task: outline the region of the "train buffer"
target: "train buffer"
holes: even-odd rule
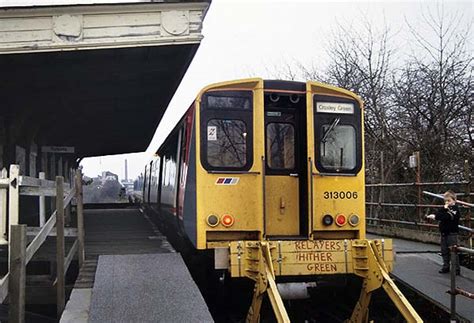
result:
[[[236,276],[245,276],[255,281],[253,299],[247,317],[246,322],[259,322],[260,316],[260,310],[263,298],[267,294],[278,322],[291,322],[288,315],[276,284],[276,276],[280,273],[290,270],[298,270],[298,264],[294,263],[294,253],[291,247],[291,242],[278,241],[242,242],[231,242],[230,250],[231,254],[231,275]],[[382,287],[407,322],[424,322],[395,284],[389,274],[391,260],[387,265],[384,260],[386,244],[391,245],[391,241],[377,240],[345,240],[346,247],[344,253],[347,274],[352,273],[364,279],[359,299],[348,322],[367,322],[369,306],[372,294],[377,289]]]
[[[422,297],[427,298],[445,311],[450,312],[450,294],[446,292],[450,289],[450,274],[439,274],[438,271],[442,264],[441,256],[438,254],[440,249],[437,245],[411,241],[400,239],[393,239],[394,249],[396,253],[396,259],[394,269],[392,274],[396,281],[404,285]],[[461,295],[456,297],[456,311],[457,319],[461,321],[474,321],[474,301]],[[474,271],[462,266],[461,271],[461,275],[456,277],[456,287],[472,292],[474,289]],[[370,238],[380,239],[381,236],[369,235]]]

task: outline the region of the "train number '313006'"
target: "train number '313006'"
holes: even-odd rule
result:
[[[358,192],[356,191],[324,191],[323,195],[324,199],[357,199],[358,197]]]

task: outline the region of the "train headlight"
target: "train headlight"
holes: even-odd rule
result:
[[[212,214],[207,217],[207,224],[211,227],[216,227],[219,223],[219,217],[216,215]]]
[[[332,216],[329,214],[327,214],[323,216],[322,221],[325,226],[329,226],[333,224],[334,220]]]
[[[355,214],[353,214],[349,217],[349,221],[350,225],[355,226],[357,226],[359,224],[360,220],[359,216]]]
[[[233,216],[229,214],[226,214],[221,217],[221,222],[225,227],[229,227],[233,225],[234,223],[234,218]]]
[[[346,224],[347,222],[346,216],[342,214],[338,214],[336,217],[335,221],[338,226],[342,226]]]

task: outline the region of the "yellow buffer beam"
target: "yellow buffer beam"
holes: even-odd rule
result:
[[[267,293],[273,309],[276,318],[279,323],[287,323],[291,322],[287,313],[282,299],[277,288],[272,262],[270,247],[265,241],[259,244],[258,252],[259,258],[258,272],[255,278],[256,281],[254,289],[254,295],[252,301],[252,303],[247,316],[246,322],[257,323],[260,319],[260,310],[264,294]]]

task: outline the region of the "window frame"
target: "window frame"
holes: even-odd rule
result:
[[[284,173],[290,173],[294,172],[297,166],[297,151],[296,142],[297,138],[296,133],[296,128],[294,123],[286,121],[281,122],[276,120],[270,120],[265,125],[265,147],[266,163],[266,167],[271,171],[279,174]],[[268,148],[268,131],[267,133],[268,127],[273,124],[279,124],[290,125],[293,130],[293,167],[289,168],[277,168],[273,167],[269,164],[271,156],[271,151],[269,155]]]
[[[315,162],[316,169],[321,173],[337,176],[338,175],[357,175],[360,171],[362,167],[362,125],[361,121],[362,115],[359,103],[355,100],[345,98],[323,95],[313,95],[314,133],[314,140]],[[336,117],[340,118],[339,126],[352,126],[355,130],[356,154],[356,160],[355,167],[351,169],[341,169],[339,172],[334,169],[324,167],[321,161],[321,145],[322,127],[330,123]],[[316,111],[317,102],[344,103],[350,103],[354,105],[354,114],[342,114],[319,112]]]
[[[200,108],[200,155],[201,165],[208,171],[249,171],[253,164],[253,140],[254,136],[253,125],[253,115],[254,107],[253,90],[230,90],[216,91],[210,90],[202,95],[201,99]],[[224,120],[236,120],[244,122],[247,131],[246,142],[246,159],[245,164],[241,167],[218,166],[214,166],[208,163],[208,155],[207,124],[211,119]],[[230,108],[213,108],[208,106],[208,102],[207,98],[210,96],[224,96],[231,97],[236,96],[248,98],[250,101],[250,109]]]
[[[355,125],[349,124],[338,124],[334,129],[333,131],[335,131],[337,127],[347,127],[352,129],[353,131],[352,135],[353,133],[354,144],[357,146],[357,131],[354,126]],[[321,163],[325,168],[334,170],[337,167],[335,166],[328,167],[328,165],[324,165],[321,152],[321,143],[319,147],[320,148],[320,152],[319,150],[318,153],[320,157]],[[354,159],[354,167],[350,168],[345,167],[340,169],[343,170],[350,170],[354,169],[357,164],[357,148],[354,151],[355,154]],[[326,126],[330,126],[329,122],[324,124],[322,124],[320,129],[321,131],[320,135],[324,137],[324,127]]]
[[[206,140],[206,153],[207,152],[205,157],[206,159],[206,163],[210,165],[211,167],[216,168],[226,167],[227,168],[240,168],[244,167],[247,163],[247,155],[248,151],[247,146],[247,138],[245,138],[245,158],[243,161],[243,165],[241,166],[232,166],[214,165],[209,161],[209,154],[208,156],[209,151],[208,146],[209,148],[209,141],[210,140]],[[247,130],[247,125],[243,120],[237,119],[231,119],[227,118],[225,119],[221,119],[213,118],[215,119],[210,119],[208,120],[205,128],[206,130],[206,139],[207,139],[207,130],[209,126],[210,123],[214,121],[219,122],[233,122],[237,123],[238,122],[243,124],[245,128],[245,132],[248,133]]]

